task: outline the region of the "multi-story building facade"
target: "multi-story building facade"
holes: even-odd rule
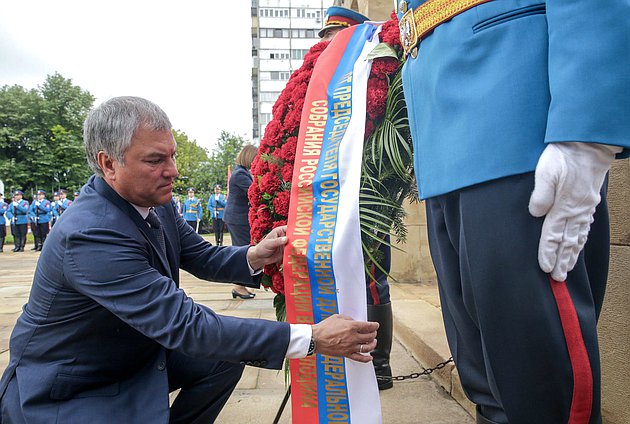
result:
[[[317,33],[322,26],[327,8],[332,5],[333,0],[252,0],[252,65],[253,129],[252,138],[257,144],[263,136],[266,125],[272,118],[272,108],[280,93],[284,88],[292,72],[302,65],[303,57],[313,45],[319,41]]]

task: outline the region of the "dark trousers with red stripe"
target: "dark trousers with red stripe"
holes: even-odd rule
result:
[[[600,403],[600,371],[596,323],[602,306],[608,270],[609,242],[608,216],[605,193],[597,209],[586,246],[565,284],[554,282],[538,267],[537,252],[543,219],[531,217],[527,209],[534,182],[533,172],[481,184],[426,200],[430,249],[438,277],[441,303],[448,342],[467,396],[480,407],[483,416],[498,423],[523,424],[593,424],[601,422]]]
[[[366,281],[367,301],[368,305],[381,305],[390,303],[390,294],[388,281],[386,273],[390,273],[391,263],[391,247],[385,244],[381,244],[379,247],[376,258],[379,262],[379,266],[372,264],[370,268],[370,273],[366,275]],[[391,240],[388,234],[383,239],[388,242]]]

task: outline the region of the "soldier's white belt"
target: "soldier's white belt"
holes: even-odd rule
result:
[[[398,7],[400,11],[404,13],[399,22],[400,36],[405,58],[409,53],[414,59],[417,55],[417,47],[421,40],[437,27],[457,15],[473,7],[487,2],[492,0],[428,0],[422,4],[415,10],[411,8],[407,10],[407,3],[402,0]]]

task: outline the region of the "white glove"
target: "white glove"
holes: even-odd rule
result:
[[[529,202],[529,213],[536,217],[546,216],[543,224],[538,253],[538,258],[541,269],[557,281],[565,281],[568,273],[575,266],[579,254],[585,244],[596,207],[601,199],[600,190],[606,175],[617,153],[622,151],[621,147],[593,143],[573,142],[548,143],[538,162],[535,173],[535,187]]]
[[[39,201],[34,202],[36,203],[36,206],[40,206],[40,203],[42,202]]]
[[[18,204],[15,200],[14,202],[13,200],[12,205],[17,207],[18,205]]]

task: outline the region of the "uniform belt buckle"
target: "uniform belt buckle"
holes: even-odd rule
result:
[[[413,9],[409,8],[402,16],[399,22],[401,44],[403,48],[405,58],[409,54],[412,49],[416,46],[418,38],[416,27],[415,19],[413,13]]]

